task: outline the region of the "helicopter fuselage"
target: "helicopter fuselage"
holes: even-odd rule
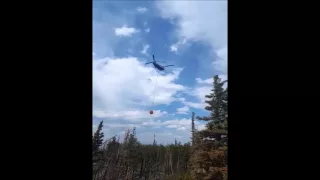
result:
[[[164,70],[164,67],[160,65],[155,62],[153,62],[154,67],[159,70],[162,71]]]

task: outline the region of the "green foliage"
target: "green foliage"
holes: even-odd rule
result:
[[[103,122],[102,120],[99,124],[97,129],[93,136],[92,141],[92,152],[94,153],[98,152],[99,148],[102,144],[103,143],[103,139],[104,135],[103,132],[101,132],[103,126]]]
[[[190,157],[190,143],[182,144],[176,140],[174,144],[165,145],[158,145],[155,140],[152,145],[141,144],[136,137],[135,127],[133,130],[128,130],[125,135],[122,143],[114,137],[107,140],[105,148],[100,148],[103,153],[102,159],[94,164],[94,174],[93,179],[98,180],[106,179],[110,180],[125,179],[135,180],[142,179],[148,179],[152,180],[159,179],[159,180],[166,179],[183,179],[187,180],[190,176],[185,174],[188,172],[188,165]]]
[[[93,175],[94,177],[96,173],[100,171],[101,167],[101,165],[103,162],[103,151],[100,150],[100,148],[103,142],[103,138],[104,136],[103,132],[101,132],[103,125],[103,121],[101,121],[97,129],[92,138],[92,155],[93,171]]]
[[[213,81],[213,88],[210,93],[211,94],[204,96],[210,100],[206,100],[207,106],[204,108],[209,111],[210,115],[206,117],[197,117],[198,120],[202,120],[207,122],[206,127],[204,130],[197,132],[197,143],[193,147],[192,151],[193,155],[190,160],[191,162],[191,175],[193,179],[206,179],[210,180],[213,179],[220,180],[227,179],[227,143],[228,135],[227,137],[228,129],[227,123],[228,111],[227,109],[228,105],[228,89],[222,89],[225,82],[221,82],[221,80],[218,76],[214,76]]]

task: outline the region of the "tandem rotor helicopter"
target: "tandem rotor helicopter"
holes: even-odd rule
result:
[[[160,61],[155,61],[154,54],[153,57],[153,61],[145,63],[145,64],[149,64],[152,63],[154,67],[160,71],[166,70],[165,69],[165,67],[173,66],[175,65],[169,65],[163,66],[157,63],[158,62],[162,62]]]
[[[151,61],[144,64],[146,65],[152,63],[154,67],[155,68],[160,71],[162,71],[166,69],[164,68],[171,66],[175,66],[173,65],[169,65],[163,66],[157,63],[157,62],[154,57],[154,54],[153,57],[153,61]],[[153,99],[152,106],[154,106],[155,95],[157,83],[157,79],[158,75],[157,73],[155,88],[154,91],[154,95]],[[149,113],[151,115],[153,114],[153,110],[150,110]],[[160,62],[162,61],[157,61]]]

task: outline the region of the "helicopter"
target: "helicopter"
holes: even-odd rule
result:
[[[173,65],[169,65],[163,66],[157,63],[157,61],[155,61],[154,54],[153,56],[153,61],[145,63],[145,64],[149,64],[152,63],[156,69],[160,70],[161,71],[162,71],[166,68],[164,67],[175,66]],[[158,61],[158,62],[162,62],[160,61]]]

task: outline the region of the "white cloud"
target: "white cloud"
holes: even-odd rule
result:
[[[177,114],[188,114],[189,108],[188,106],[185,106],[177,109]]]
[[[178,49],[176,45],[171,45],[170,50],[173,52],[177,52]]]
[[[138,128],[140,127],[140,124],[136,124],[120,123],[109,123],[105,126],[108,127],[105,129],[116,128],[127,129],[131,129],[135,127]]]
[[[198,109],[205,109],[203,108],[207,105],[205,103],[201,102],[192,102],[186,101],[182,103],[184,104],[191,107]]]
[[[227,72],[227,68],[228,64],[227,65],[228,54],[227,47],[223,47],[225,48],[222,48],[216,51],[217,55],[219,58],[215,61],[212,62],[213,66],[214,64],[215,69],[216,69],[222,72]],[[227,73],[223,74],[225,75],[220,75],[222,78],[222,76],[226,76]]]
[[[176,129],[181,131],[182,129],[183,131],[186,130],[186,127],[180,127],[178,128]]]
[[[155,69],[150,66],[144,66],[136,57],[130,57],[126,58],[106,58],[97,60],[93,60],[93,105],[94,115],[98,117],[117,117],[118,113],[121,118],[125,118],[131,116],[134,118],[141,118],[141,112],[135,110],[152,109],[153,105],[165,104],[167,105],[176,100],[174,96],[180,91],[184,91],[185,87],[174,82],[178,79],[182,69],[175,68],[172,73],[164,74],[159,74]],[[155,89],[155,83],[157,80],[157,85]],[[142,113],[148,115],[147,111]],[[157,112],[153,115],[157,117]]]
[[[137,10],[139,13],[143,13],[147,11],[148,9],[144,7],[138,7]]]
[[[212,84],[213,82],[213,78],[211,78],[203,80],[200,78],[196,78],[197,83],[202,84]]]
[[[191,127],[191,119],[181,118],[183,119],[178,119],[162,121],[158,120],[159,121],[152,121],[143,122],[142,125],[145,126],[162,126],[164,127],[177,129],[178,128],[185,127],[186,129],[190,129]]]
[[[161,117],[169,113],[165,112],[167,111],[154,110],[152,115],[149,114],[149,111],[143,110],[138,110],[134,109],[136,110],[129,110],[123,111],[111,112],[99,110],[93,110],[93,116],[97,117],[98,118],[114,118],[127,120],[136,121],[141,121],[144,119],[152,118],[156,118]]]
[[[197,101],[195,102],[188,101],[184,98],[178,98],[179,101],[186,106],[188,106],[197,109],[204,109],[206,105],[206,103],[204,102],[206,94],[202,94],[205,93],[207,93],[207,89],[205,89],[200,87],[196,87],[188,92],[187,92],[189,95],[194,96],[197,98]]]
[[[147,129],[151,127],[157,127],[161,128],[161,132],[149,132],[141,133],[139,137],[139,139],[140,139],[147,142],[152,143],[153,139],[153,134],[156,134],[156,141],[164,144],[170,142],[168,143],[173,143],[175,138],[179,141],[186,142],[190,141],[191,133],[191,116],[190,118],[172,119],[163,121],[157,120],[152,120],[144,122],[140,125],[143,127],[146,127]],[[197,129],[203,129],[205,125],[204,122],[202,122],[195,120],[195,125]]]
[[[152,66],[145,66],[139,59],[132,57],[128,57],[124,58],[114,57],[113,48],[123,39],[116,36],[133,36],[130,41],[136,38],[144,39],[140,35],[147,35],[150,30],[150,26],[145,22],[141,22],[144,26],[139,30],[147,33],[137,33],[140,31],[131,26],[135,24],[136,18],[129,16],[129,14],[123,15],[112,14],[101,8],[101,12],[94,13],[94,37],[93,41],[94,51],[100,57],[109,57],[100,59],[93,54],[93,122],[94,120],[93,128],[96,128],[97,122],[102,119],[105,121],[103,129],[107,138],[129,128],[136,127],[139,138],[144,144],[146,139],[152,144],[154,132],[158,142],[173,142],[175,138],[184,142],[189,141],[190,135],[191,117],[188,119],[175,119],[172,115],[153,107],[156,105],[163,104],[168,105],[174,101],[180,101],[189,108],[195,107],[199,108],[203,108],[200,98],[194,102],[189,102],[185,98],[177,96],[181,91],[186,91],[186,88],[176,82],[180,75],[181,69],[173,69],[173,73],[160,73],[159,76]],[[182,20],[178,24],[178,41],[173,44],[176,48],[175,52],[181,52],[184,46],[183,42],[195,40],[205,41],[207,37],[197,37],[200,33],[190,33],[182,32],[184,28],[190,28],[186,21],[196,22],[198,17],[193,18],[194,12],[188,17],[187,13],[183,14],[183,18],[174,18]],[[206,85],[206,83],[200,83],[191,91],[193,96],[198,97],[204,89],[199,88]],[[227,58],[227,48],[223,49],[214,47],[215,52],[223,59]],[[223,64],[221,59],[221,63],[217,61],[212,64],[217,67],[221,64],[220,69],[227,67],[227,63]],[[148,110],[153,110],[154,114],[150,115]],[[203,127],[204,125],[198,123],[196,127]],[[176,11],[173,16],[181,16]],[[131,51],[130,47],[126,47],[125,51]],[[155,101],[154,105],[152,103],[155,92]],[[157,84],[156,92],[154,91],[156,80]],[[208,29],[205,27],[196,27],[200,29]],[[203,36],[209,36],[209,35],[203,32]],[[205,82],[206,79],[199,79]],[[210,23],[212,18],[209,16]],[[130,26],[122,26],[126,24]],[[176,2],[169,2],[175,4]],[[144,132],[147,130],[151,132]]]
[[[196,102],[192,102],[188,101],[184,98],[179,98],[178,100],[183,104],[190,107],[198,109],[204,109],[206,106],[205,100],[208,100],[204,97],[207,95],[211,92],[212,86],[213,85],[209,85],[212,83],[212,78],[210,82],[209,79],[205,80],[199,79],[201,78],[196,78],[198,85],[197,85],[192,89],[187,92],[188,94],[197,98],[197,100]]]
[[[171,45],[170,48],[171,52],[176,52],[176,54],[180,46],[186,44],[187,40],[185,39],[183,39],[183,40]]]
[[[164,144],[169,143],[173,143],[175,138],[183,143],[190,141],[191,133],[191,116],[188,120],[188,118],[177,119],[159,120],[152,119],[150,120],[136,121],[132,121],[124,123],[117,121],[104,120],[104,125],[102,129],[104,133],[106,138],[109,138],[115,135],[121,135],[120,141],[124,136],[124,132],[128,129],[132,129],[133,127],[137,127],[137,135],[140,142],[145,143],[152,143],[154,133],[156,136],[156,142]],[[195,124],[196,128],[204,126],[203,122],[197,121],[196,119]],[[99,120],[93,126],[93,131],[95,131]]]
[[[212,87],[213,79],[214,78],[210,78],[203,80],[200,78],[196,78],[196,82],[199,84],[204,85],[210,85],[210,87]],[[220,77],[222,82],[223,81],[228,80],[228,76],[226,75],[219,75],[219,79]],[[223,87],[224,88],[228,87],[227,86],[227,82],[226,81]]]
[[[147,44],[148,45],[144,45],[142,50],[141,53],[147,55],[147,50],[148,50],[150,46]]]
[[[176,32],[178,38],[183,39],[185,38],[189,41],[201,41],[206,42],[210,44],[212,48],[212,59],[214,60],[213,65],[216,70],[220,70],[223,74],[227,74],[227,34],[228,30],[227,23],[227,9],[228,1],[157,1],[157,6],[160,11],[162,17],[170,20],[177,19],[178,27]],[[219,60],[216,60],[215,56],[219,56]]]
[[[115,35],[118,36],[124,36],[128,37],[129,36],[133,36],[131,35],[138,32],[138,30],[136,30],[136,29],[132,27],[128,27],[125,25],[120,28],[115,28]]]
[[[220,77],[222,81],[228,80],[228,75],[219,75],[219,79]]]
[[[179,101],[180,101],[185,105],[198,109],[204,109],[207,105],[205,102],[206,99],[207,101],[206,95],[210,94],[213,87],[212,85],[213,81],[213,78],[204,79],[204,80],[200,78],[196,78],[197,85],[191,90],[188,93],[188,94],[197,98],[197,101],[195,102],[190,102],[185,100],[185,98],[180,98]],[[226,75],[219,75],[219,76],[221,79],[223,81],[228,79],[228,76]],[[227,86],[227,82],[226,82],[223,87],[224,88],[228,87]]]
[[[197,87],[193,90],[192,95],[196,96],[200,101],[201,103],[205,103],[206,98],[204,97],[207,95],[211,92],[212,86],[200,86],[198,87]]]

